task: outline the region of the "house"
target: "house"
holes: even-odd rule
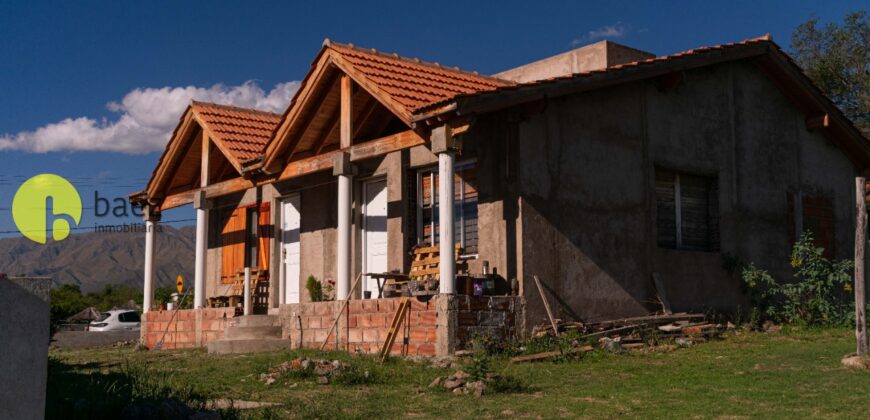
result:
[[[777,276],[789,276],[788,252],[797,234],[809,228],[834,256],[845,258],[852,253],[854,176],[865,173],[870,161],[869,143],[768,36],[660,57],[606,41],[490,76],[326,40],[284,115],[193,101],[182,117],[145,190],[130,197],[146,210],[145,308],[152,307],[155,225],[164,209],[192,205],[197,211],[195,310],[176,315],[154,312],[146,314],[143,336],[149,345],[161,338],[177,346],[204,345],[224,337],[224,329],[236,325],[234,308],[216,308],[238,292],[246,266],[252,271],[253,313],[272,314],[268,325],[281,331],[278,345],[317,346],[326,340],[337,348],[376,351],[398,305],[396,298],[383,298],[374,273],[411,270],[411,251],[420,244],[440,250],[439,279],[439,293],[430,300],[411,303],[409,353],[449,354],[477,335],[515,336],[546,319],[542,299],[531,278],[540,277],[556,317],[589,321],[642,314],[657,309],[656,297],[665,294],[674,310],[733,311],[747,304],[738,280],[726,267],[729,261],[753,262]],[[504,296],[476,296],[456,275],[457,260],[464,264],[460,274],[487,275],[509,286]],[[337,300],[352,299],[346,309],[337,302],[311,302],[304,286],[308,276],[334,283]],[[328,332],[331,324],[341,325],[337,334]],[[350,292],[358,275],[362,286]]]

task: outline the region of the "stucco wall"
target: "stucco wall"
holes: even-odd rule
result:
[[[0,335],[3,345],[0,355],[0,381],[3,385],[3,389],[0,393],[0,419],[42,419],[45,414],[45,405],[50,321],[49,298],[51,279],[33,279],[29,278],[11,279],[1,278],[0,283]]]
[[[655,309],[651,273],[658,272],[675,310],[732,310],[746,303],[740,292],[738,280],[723,269],[724,255],[762,266],[781,278],[788,278],[789,226],[787,192],[821,193],[834,199],[837,257],[848,258],[851,253],[853,167],[843,153],[827,142],[820,134],[806,131],[803,115],[750,63],[734,63],[688,72],[683,83],[673,90],[660,91],[654,83],[637,83],[548,100],[542,111],[521,121],[518,126],[518,164],[516,193],[520,198],[518,269],[527,303],[528,322],[533,325],[546,317],[531,275],[539,274],[559,317],[590,320],[639,314]],[[720,252],[683,251],[659,248],[656,241],[655,166],[717,177],[719,190]]]

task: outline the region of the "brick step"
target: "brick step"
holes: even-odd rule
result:
[[[247,353],[272,352],[290,349],[291,341],[278,338],[266,338],[264,339],[257,339],[221,340],[213,341],[208,343],[208,354],[232,354]]]
[[[226,328],[225,333],[225,339],[230,340],[250,339],[269,338],[281,338],[282,332],[282,327],[280,326],[265,325],[245,326],[238,325],[236,326],[231,326]]]

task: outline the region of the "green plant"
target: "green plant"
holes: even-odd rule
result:
[[[310,298],[312,302],[318,302],[323,301],[323,288],[321,283],[314,275],[309,275],[306,282],[306,289],[308,290]]]
[[[788,323],[798,323],[810,325],[841,325],[849,323],[852,317],[853,306],[848,298],[848,294],[851,290],[852,262],[848,260],[832,261],[823,256],[824,249],[815,245],[811,232],[805,232],[793,247],[790,261],[796,280],[792,282],[779,282],[766,271],[751,264],[744,267],[742,271],[743,282],[753,300],[754,310],[752,316],[754,322],[759,322],[762,316],[773,321]]]

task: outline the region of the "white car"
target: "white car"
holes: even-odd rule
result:
[[[89,325],[89,331],[102,332],[109,331],[132,330],[140,330],[140,316],[137,312],[128,310],[112,310],[110,311],[101,313],[101,319],[92,321]]]

